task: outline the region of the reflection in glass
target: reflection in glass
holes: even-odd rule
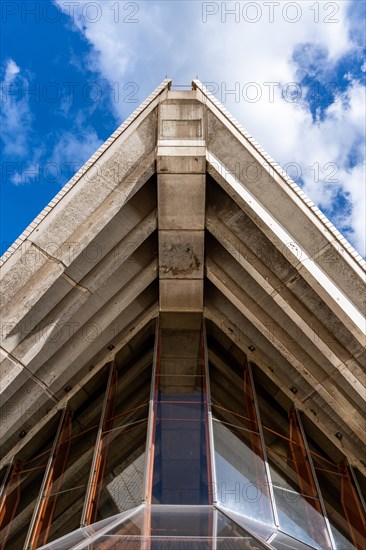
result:
[[[322,538],[323,534],[321,530],[318,534],[316,529],[320,522],[323,523],[323,518],[306,496],[286,489],[281,487],[275,486],[274,491],[281,529],[292,536],[316,549],[321,550],[324,548],[330,548],[330,545],[322,547],[317,541]],[[311,530],[308,526],[312,523],[313,527]]]
[[[257,418],[255,409],[253,392],[248,365],[242,366],[231,363],[229,367],[213,355],[213,361],[210,366],[211,395],[213,404],[212,409],[214,416],[213,428],[214,438],[217,500],[220,506],[236,512],[263,524],[273,525],[273,515]]]
[[[30,457],[26,455],[26,449],[23,454],[14,460],[11,471],[4,488],[0,505],[0,548],[18,549],[22,549],[27,535],[28,526],[29,526],[47,465],[52,445],[52,439],[51,434],[53,435],[60,417],[57,415],[42,432],[43,438],[41,445]]]
[[[99,548],[104,534],[115,529],[123,531],[123,526],[126,526],[126,532],[129,530],[136,531],[138,535],[142,532],[141,521],[145,516],[137,513],[144,508],[140,505],[139,507],[102,520],[92,525],[80,528],[68,534],[53,542],[41,547],[44,550],[69,550],[77,545],[78,548],[85,548],[89,550],[92,548]],[[108,542],[108,534],[106,538]]]
[[[258,389],[259,408],[262,420],[264,437],[268,458],[279,521],[280,529],[295,538],[319,550],[331,550],[331,543],[323,514],[315,481],[308,458],[306,449],[295,409],[285,410],[264,390]]]
[[[345,517],[348,523],[349,529],[354,546],[358,549],[366,547],[366,518],[353,480],[351,476],[350,469],[345,459],[338,464],[338,471],[341,477],[341,501]]]
[[[230,518],[236,523],[240,525],[245,529],[249,530],[261,539],[259,540],[268,541],[277,529],[274,525],[271,526],[261,522],[253,520],[234,511],[220,506],[219,510],[222,510],[224,514]]]
[[[250,367],[232,359],[217,341],[210,346],[210,384],[206,367],[206,355],[201,315],[196,315],[195,328],[182,328],[182,318],[165,319],[157,348],[155,381],[151,380],[153,352],[152,339],[128,352],[91,379],[70,401],[59,438],[55,438],[57,427],[56,418],[15,457],[8,479],[6,469],[1,471],[0,482],[4,481],[4,498],[1,502],[0,549],[23,550],[29,524],[33,525],[31,543],[27,548],[32,550],[44,543],[49,550],[69,550],[77,544],[79,549],[198,550],[263,550],[270,547],[279,550],[365,550],[366,540],[361,494],[366,484],[360,473],[353,473],[340,451],[331,449],[331,444],[308,423],[304,433],[300,417],[280,390],[258,375],[255,392]],[[273,492],[280,528],[275,526],[269,487]],[[335,543],[332,548],[323,511],[328,514]],[[88,520],[79,528],[86,506]],[[271,488],[267,476],[266,454],[271,475]],[[31,524],[33,510],[42,510],[34,516]],[[211,471],[211,452],[214,463]],[[211,434],[211,409],[213,414]]]
[[[259,522],[272,525],[272,514],[263,459],[252,451],[250,439],[246,430],[232,432],[233,428],[215,420],[213,424],[215,447],[215,459],[217,483],[216,488],[218,503],[222,506]]]
[[[81,516],[91,465],[97,433],[98,423],[105,391],[108,369],[102,368],[92,381],[88,382],[84,387],[84,393],[89,396],[81,403],[75,396],[70,403],[71,407],[66,409],[58,438],[54,440],[55,448],[40,498],[32,528],[28,534],[28,548],[37,548],[41,545],[61,537],[65,534],[76,529],[80,526]]]
[[[142,419],[134,424],[119,428],[109,433],[103,440],[101,451],[106,447],[106,464],[102,474],[103,476],[97,486],[96,517],[100,519],[111,516],[141,504],[142,498],[142,489],[145,465],[145,457],[144,453],[146,440],[147,419]]]
[[[118,366],[116,362],[112,365],[99,426],[99,433],[93,459],[93,470],[89,479],[89,488],[83,514],[83,524],[89,524],[132,508],[142,503],[142,491],[145,467],[145,453],[150,391],[152,354],[150,349],[148,353],[136,358],[127,365]]]
[[[32,520],[25,544],[27,549],[34,549],[41,545],[47,541],[56,506],[58,494],[60,489],[70,447],[71,430],[72,420],[72,411],[66,407],[62,412],[60,422],[54,440],[49,459],[33,514]]]
[[[217,549],[222,550],[232,548],[241,548],[244,550],[265,550],[266,546],[262,543],[245,529],[245,525],[234,522],[229,516],[219,511],[216,511],[216,517]],[[239,547],[239,540],[241,544]]]
[[[278,550],[311,550],[314,548],[311,546],[309,546],[304,543],[297,540],[284,533],[278,532],[272,540],[271,538],[271,546]],[[341,546],[340,548],[337,550],[341,550]]]
[[[64,454],[66,458],[63,470],[55,480],[49,490],[49,506],[52,510],[51,524],[48,530],[48,537],[43,539],[45,542],[57,539],[73,529],[77,528],[80,524],[81,514],[84,496],[85,495],[97,431],[97,427],[95,424],[78,434],[80,427],[76,419],[73,423],[72,431],[69,441],[64,444],[60,454]],[[70,445],[69,449],[66,448],[67,443]],[[42,532],[42,538],[47,534]]]
[[[207,504],[210,498],[209,489],[209,482],[207,409],[207,399],[203,353],[202,330],[185,330],[170,328],[161,328],[160,339],[155,385],[153,442],[154,446],[153,475],[152,484],[152,502],[164,504]]]
[[[344,550],[363,550],[366,546],[366,541],[365,518],[357,493],[348,471],[348,465],[344,462],[340,462],[338,465],[317,446],[310,436],[308,436],[313,462],[323,497],[332,532],[337,548]]]
[[[99,550],[104,549],[145,550],[266,550],[267,547],[242,527],[234,522],[224,514],[211,506],[182,506],[176,505],[168,506],[154,505],[150,507],[141,507],[115,516],[74,532],[60,540],[45,546],[42,550],[68,550],[78,543],[78,549]]]

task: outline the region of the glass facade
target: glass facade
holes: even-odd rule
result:
[[[225,346],[208,331],[200,314],[189,318],[164,316],[122,351],[73,396],[66,407],[0,471],[0,550],[21,550],[41,548],[57,550],[83,549],[184,550],[266,549],[361,550],[366,548],[364,499],[365,479],[325,437],[257,367],[249,363],[243,353]]]
[[[154,454],[152,468],[152,489],[151,502],[163,504],[183,504],[190,505],[209,504],[211,497],[209,489],[210,479],[208,453],[208,425],[206,379],[203,351],[202,331],[162,328],[160,332],[154,392],[154,416],[153,439]]]
[[[236,365],[231,361],[228,365],[217,359],[210,366],[210,375],[216,478],[216,490],[217,502],[222,506],[228,509],[239,513],[261,524],[274,526],[274,517],[271,501],[270,488],[267,477],[264,450],[262,444],[253,386],[248,365]],[[230,388],[230,400],[226,399],[228,394],[225,388]]]

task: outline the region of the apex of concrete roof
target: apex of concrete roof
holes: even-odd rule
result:
[[[24,414],[36,404],[54,412],[66,403],[65,387],[76,387],[97,371],[161,312],[185,312],[193,316],[198,312],[227,335],[234,345],[253,354],[253,360],[310,418],[317,409],[316,421],[337,446],[345,446],[360,468],[366,435],[361,409],[364,404],[365,387],[362,366],[365,356],[365,262],[310,200],[198,80],[186,88],[176,87],[166,78],[92,156],[4,255],[1,286],[2,301],[1,398],[15,409],[2,423],[2,443],[5,453],[17,445]],[[35,429],[45,420],[30,412],[25,431]],[[333,435],[337,432],[345,434],[341,442]],[[300,388],[296,398],[288,388]],[[90,340],[89,331],[96,331],[96,338]]]
[[[354,261],[366,272],[366,262],[362,257],[313,202],[279,165],[252,136],[231,114],[204,85],[199,79],[192,80],[191,85],[174,85],[172,79],[166,77],[140,105],[113,133],[97,150],[41,212],[9,248],[0,259],[0,267],[38,226],[41,222],[87,171],[91,169],[112,144],[136,121],[147,115],[152,104],[156,105],[156,101],[163,101],[169,98],[167,92],[174,92],[170,95],[177,101],[193,96],[190,92],[197,91],[195,98],[203,103],[217,115],[226,119],[231,130],[240,134],[245,139],[246,145],[250,144],[261,157],[262,164],[281,178],[301,200],[309,211],[309,215],[319,220],[334,241],[336,247],[341,248],[342,254],[350,257],[350,265]]]

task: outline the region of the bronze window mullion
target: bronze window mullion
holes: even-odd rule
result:
[[[96,501],[97,487],[100,476],[100,472],[102,465],[102,441],[103,431],[107,414],[110,397],[111,389],[113,382],[115,367],[115,358],[110,366],[110,370],[106,389],[104,399],[94,450],[88,483],[85,497],[80,526],[84,527],[90,524],[94,513]]]
[[[49,504],[50,497],[49,490],[56,478],[58,472],[54,462],[57,458],[57,450],[61,440],[63,431],[67,422],[70,418],[71,412],[66,406],[62,412],[58,427],[47,464],[31,521],[24,546],[24,550],[32,550],[38,547],[38,543],[42,532],[45,528],[48,532],[52,518],[52,511],[47,519],[47,508]],[[62,458],[63,467],[67,457],[67,452]]]

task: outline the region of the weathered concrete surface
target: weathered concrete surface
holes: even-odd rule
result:
[[[34,227],[2,267],[2,341],[0,353],[0,393],[4,414],[0,443],[4,453],[22,447],[21,430],[27,432],[23,440],[29,442],[66,402],[68,395],[84,399],[82,386],[116,353],[129,355],[128,341],[160,312],[162,326],[174,330],[199,332],[202,313],[209,320],[216,339],[230,356],[241,358],[244,352],[331,440],[362,471],[366,437],[364,418],[366,352],[363,319],[365,288],[363,268],[330,230],[329,226],[269,163],[264,155],[233,123],[229,116],[199,90],[177,91],[167,89],[144,108],[93,164]],[[195,368],[188,352],[180,362],[167,352],[165,360],[179,372]],[[212,360],[222,369],[220,358],[210,349]],[[341,442],[333,434],[341,432]]]
[[[365,318],[360,311],[359,307],[342,291],[337,283],[310,257],[307,249],[297,241],[284,227],[278,218],[278,212],[272,213],[239,180],[232,175],[218,159],[208,152],[209,163],[208,170],[225,190],[254,222],[274,246],[282,252],[299,273],[314,289],[317,294],[349,329],[363,346],[365,342]],[[361,267],[354,262],[354,272],[359,273]],[[298,219],[295,215],[291,217]]]
[[[161,230],[159,233],[160,240],[159,245],[159,275],[161,279],[203,279],[204,271],[204,252],[203,231],[183,231],[175,230],[169,231]]]
[[[203,281],[195,279],[182,279],[178,281],[175,279],[160,279],[159,297],[160,303],[160,308],[162,312],[170,312],[175,311],[179,312],[202,311],[203,307],[203,293],[202,289]]]
[[[205,222],[205,175],[184,175],[172,172],[175,176],[164,174],[159,174],[158,199],[158,204],[159,230],[203,230]]]
[[[195,100],[168,99],[159,105],[158,142],[158,221],[159,249],[160,307],[163,311],[197,311],[203,309],[204,253],[205,203],[205,129],[204,106]]]

